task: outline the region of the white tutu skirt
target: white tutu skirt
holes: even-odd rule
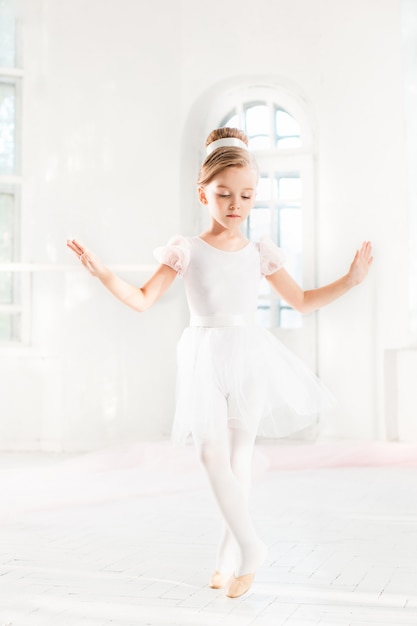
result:
[[[333,396],[316,376],[267,329],[253,325],[220,328],[190,327],[185,329],[178,345],[178,366],[175,416],[172,431],[172,440],[176,443],[185,443],[191,434],[196,441],[222,437],[229,420],[238,420],[244,428],[263,437],[279,438],[292,434],[316,422],[321,411],[334,404]]]

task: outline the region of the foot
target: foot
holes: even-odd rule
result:
[[[255,576],[255,572],[265,559],[267,555],[267,547],[261,540],[252,546],[245,551],[245,558],[240,561],[240,571],[245,571],[244,567],[247,567],[246,571],[250,571],[253,573],[243,574],[236,576],[236,573],[231,578],[227,587],[226,596],[232,598],[240,597],[248,591],[252,585]],[[238,568],[237,573],[240,573]]]
[[[214,589],[220,589],[226,586],[227,583],[230,578],[231,577],[216,570],[215,570],[211,576],[209,586]]]
[[[267,546],[260,540],[256,541],[243,547],[240,552],[240,557],[235,567],[234,574],[236,578],[240,578],[250,572],[255,573],[265,560],[267,555]]]
[[[250,588],[253,582],[255,574],[246,574],[238,577],[232,576],[228,585],[226,593],[226,596],[230,598],[236,598],[241,596],[246,593]]]

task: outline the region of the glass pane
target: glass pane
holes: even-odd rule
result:
[[[284,248],[298,253],[302,253],[302,244],[303,240],[302,227],[302,212],[301,208],[282,208],[280,211],[280,245]]]
[[[12,194],[0,193],[0,263],[6,263],[13,261],[13,217],[14,199]],[[9,272],[4,272],[0,271],[0,304],[8,304],[13,302],[13,275]]]
[[[266,306],[263,306],[258,308],[257,313],[257,320],[259,324],[265,327],[270,327],[271,325],[271,318],[270,307]]]
[[[261,237],[270,233],[271,229],[271,212],[269,208],[253,208],[248,219],[249,231],[247,234],[248,238],[254,241],[259,241]]]
[[[301,139],[298,137],[288,137],[286,138],[282,138],[278,139],[277,143],[277,147],[280,149],[284,149],[299,148],[302,144]]]
[[[9,193],[0,193],[0,263],[4,263],[12,261],[13,257],[13,223],[14,201],[14,196]]]
[[[280,210],[280,245],[286,250],[291,252],[286,265],[287,270],[298,283],[302,285],[302,262],[303,242],[302,219],[302,212],[301,208],[284,208]]]
[[[253,137],[249,138],[249,142],[248,143],[249,149],[254,150],[266,150],[270,148],[270,140],[269,136],[264,136],[260,135]]]
[[[0,83],[0,174],[6,175],[14,173],[15,165],[15,85],[7,83]]]
[[[276,133],[279,137],[296,136],[300,136],[301,133],[299,125],[294,118],[285,111],[278,109],[276,112]]]
[[[269,203],[271,198],[271,183],[269,177],[261,176],[259,179],[257,188],[256,199],[257,202],[262,202]]]
[[[21,331],[21,314],[16,314],[0,313],[0,342],[16,341],[20,341]]]
[[[259,135],[269,136],[269,108],[265,105],[256,105],[248,108],[246,111],[246,131],[249,138]]]
[[[282,177],[278,179],[279,189],[279,198],[287,200],[301,199],[302,195],[302,185],[300,177]]]
[[[15,0],[0,0],[0,67],[14,67],[16,62],[16,31],[15,8]]]
[[[0,304],[13,304],[13,277],[11,272],[0,271]]]
[[[259,302],[261,303],[261,301],[265,304],[267,298],[268,300],[271,296],[271,291],[272,291],[271,287],[269,283],[266,279],[262,279],[260,284],[260,288],[259,292],[260,300]],[[268,306],[269,308],[269,304],[268,302]]]
[[[281,324],[280,324],[282,328],[301,328],[303,324],[302,321],[302,314],[292,309],[281,309]]]

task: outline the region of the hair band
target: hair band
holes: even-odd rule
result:
[[[242,148],[248,150],[247,145],[241,140],[237,138],[231,137],[226,137],[228,138],[223,138],[216,140],[212,142],[206,147],[207,155],[209,155],[218,148],[223,147],[235,147]]]

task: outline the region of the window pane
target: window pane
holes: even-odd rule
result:
[[[0,83],[0,175],[14,174],[15,164],[15,85],[8,83]]]
[[[302,212],[301,208],[283,208],[280,212],[280,245],[286,250],[292,252],[286,264],[287,270],[298,283],[302,285],[302,253],[303,249],[302,216]]]
[[[270,148],[270,138],[267,136],[258,136],[250,138],[249,139],[248,146],[250,150],[266,150]]]
[[[250,149],[267,149],[271,147],[270,139],[269,110],[267,106],[262,104],[253,106],[246,109],[246,132],[248,136]]]
[[[0,0],[0,67],[14,67],[16,62],[16,43],[15,45],[16,37],[15,4],[15,0]]]
[[[0,313],[0,342],[16,341],[20,340],[21,332],[21,314],[14,314]]]
[[[13,223],[14,201],[14,196],[9,193],[0,193],[0,263],[10,262],[13,257]]]
[[[285,111],[278,109],[276,112],[276,129],[278,137],[300,136],[300,129],[299,125],[294,118]]]
[[[13,285],[12,281],[13,277],[11,272],[0,271],[0,304],[12,304],[13,300]]]
[[[247,108],[246,113],[246,129],[248,136],[252,137],[258,135],[269,135],[269,111],[267,105],[257,105]]]
[[[270,307],[268,306],[263,306],[258,308],[257,313],[257,320],[260,324],[261,325],[265,327],[270,327],[271,325],[271,318]]]
[[[261,237],[267,234],[271,231],[271,212],[269,208],[253,208],[248,219],[248,225],[249,229],[247,234],[248,238],[254,241],[259,241]]]
[[[299,208],[282,208],[280,211],[280,245],[284,248],[301,254],[303,241],[302,230],[302,210]]]
[[[302,316],[299,312],[292,309],[281,309],[281,324],[280,324],[282,328],[298,328],[302,327]]]
[[[12,194],[0,193],[0,263],[6,263],[13,261],[13,219],[14,199]],[[0,272],[0,304],[9,304],[13,302],[13,278],[10,272]]]
[[[261,280],[259,293],[260,299],[259,307],[260,306],[262,301],[265,304],[266,299],[269,299],[271,296],[271,287],[269,283],[266,279],[262,280]],[[269,308],[269,304],[268,302],[268,306]]]
[[[288,137],[286,138],[279,138],[277,141],[277,147],[281,149],[285,149],[286,148],[290,149],[293,148],[299,148],[302,144],[301,139],[298,137]]]
[[[287,200],[300,199],[302,196],[302,188],[301,179],[298,177],[282,177],[278,179],[279,189],[279,198]]]
[[[256,199],[257,202],[262,202],[269,203],[271,198],[271,182],[269,177],[261,176],[259,179],[257,188]]]

